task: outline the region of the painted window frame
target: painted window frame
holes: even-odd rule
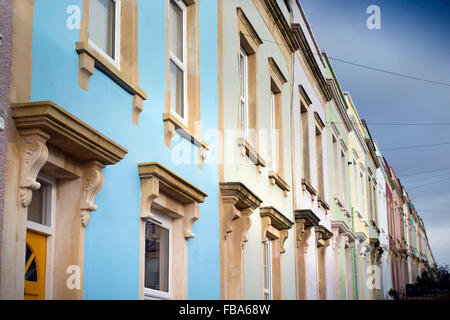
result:
[[[168,270],[168,292],[161,291],[148,288],[145,287],[145,275],[144,278],[144,282],[143,286],[144,290],[144,300],[170,300],[172,297],[172,264],[173,260],[172,256],[173,238],[172,225],[173,223],[171,218],[167,216],[156,211],[152,210],[153,218],[148,220],[146,222],[152,222],[169,231],[169,237],[168,235],[169,242],[168,247],[169,247]],[[145,245],[144,247],[144,258],[145,256]],[[145,271],[145,261],[144,263],[144,273]]]
[[[246,141],[248,141],[248,133],[249,129],[248,116],[248,54],[241,45],[239,56],[239,64],[240,86],[240,108],[239,106],[240,114],[240,126],[242,138]]]
[[[264,279],[263,284],[263,300],[273,300],[273,287],[272,280],[273,282],[272,275],[273,266],[272,253],[272,240],[267,239],[263,243],[263,275]],[[266,283],[269,286],[266,289]]]
[[[115,15],[114,24],[115,22],[114,29],[114,53],[115,59],[110,56],[94,42],[91,38],[90,29],[89,31],[88,44],[104,58],[115,67],[120,71],[120,66],[121,32],[121,0],[112,0],[115,4]],[[92,12],[90,9],[89,16],[91,17]]]
[[[188,117],[189,111],[188,106],[187,83],[187,48],[187,7],[182,0],[169,0],[169,11],[171,5],[175,5],[182,11],[183,27],[182,47],[183,55],[183,61],[180,61],[177,56],[173,52],[169,42],[169,74],[170,72],[170,65],[172,62],[182,71],[183,75],[183,97],[182,110],[183,116],[179,115],[176,111],[172,109],[172,101],[169,107],[170,113],[183,123],[184,125],[188,125]],[[171,90],[171,84],[169,78],[169,90]],[[169,39],[170,35],[171,30],[169,28]],[[169,20],[170,18],[170,12],[169,14]]]
[[[56,224],[56,187],[57,189],[56,179],[41,172],[37,176],[37,181],[41,181],[50,186],[50,195],[50,199],[47,199],[46,210],[49,206],[48,218],[50,219],[50,226],[43,225],[35,222],[29,221],[27,216],[26,229],[46,236],[47,237],[46,246],[46,259],[45,282],[45,295],[44,293],[45,300],[51,300],[53,297],[53,275],[55,242]]]

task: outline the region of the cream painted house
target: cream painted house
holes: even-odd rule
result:
[[[290,12],[284,1],[266,0],[219,0],[219,125],[220,139],[219,143],[220,235],[221,299],[295,299],[295,246],[291,159],[291,130],[292,56],[297,47],[290,26]]]
[[[331,231],[331,219],[328,170],[328,160],[326,104],[333,98],[326,81],[325,72],[325,64],[309,26],[304,13],[298,1],[294,1],[293,8],[293,31],[300,45],[300,50],[295,53],[293,60],[294,79],[293,84],[293,166],[295,224],[297,237],[296,247],[297,299],[334,299],[334,255],[331,243],[333,235]]]

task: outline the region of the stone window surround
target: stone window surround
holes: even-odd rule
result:
[[[71,263],[75,256],[78,260],[76,264],[81,265],[81,275],[83,275],[84,255],[84,230],[89,221],[91,212],[98,210],[93,200],[103,185],[103,178],[102,169],[107,165],[115,164],[125,157],[127,150],[98,132],[51,101],[38,102],[18,103],[11,104],[12,117],[19,136],[19,148],[20,174],[18,184],[18,217],[16,233],[21,237],[27,236],[24,231],[27,227],[27,211],[32,199],[32,191],[41,188],[37,178],[41,170],[58,181],[66,182],[64,189],[60,190],[61,194],[56,201],[57,207],[64,208],[65,215],[59,215],[56,221],[64,231],[69,233],[76,232],[72,235],[79,238],[78,246],[70,253],[60,248],[64,241],[58,231],[56,235],[59,245],[53,254],[56,260],[56,265]],[[83,295],[83,280],[81,280],[81,290],[68,293],[64,291],[66,275],[53,271],[56,282],[51,285],[55,290],[53,298],[59,299],[63,297],[81,299]],[[25,238],[16,240],[16,258],[11,258],[15,263],[16,274],[23,274],[24,262],[24,248],[20,244],[24,243]],[[80,224],[69,224],[71,212],[78,211]],[[56,188],[59,189],[63,186],[57,181]],[[70,188],[70,196],[66,197],[67,192]],[[15,282],[23,282],[23,277]]]
[[[311,181],[310,162],[310,154],[309,131],[309,117],[310,107],[312,103],[306,91],[302,85],[299,85],[299,90],[300,104],[302,119],[302,155],[302,187],[303,191],[307,191],[312,195],[312,201],[317,194],[317,191],[313,187]],[[304,117],[306,117],[306,123],[303,123]],[[303,126],[306,125],[306,128]]]
[[[199,57],[199,8],[198,1],[194,0],[176,0],[183,2],[186,7],[186,51],[186,68],[185,72],[187,77],[186,92],[185,111],[187,111],[187,121],[185,122],[170,109],[170,43],[170,39],[169,28],[170,24],[169,17],[170,12],[169,8],[170,4],[170,0],[166,0],[167,11],[166,24],[166,61],[166,89],[165,110],[163,115],[164,129],[164,142],[166,146],[170,148],[172,140],[176,132],[198,148],[198,166],[201,170],[209,147],[202,139],[202,127],[200,113],[200,80]]]
[[[177,256],[176,263],[174,258],[172,261],[172,277],[171,286],[172,299],[187,299],[187,289],[188,259],[187,244],[188,240],[196,236],[192,231],[193,223],[199,219],[199,203],[203,203],[207,194],[183,179],[160,164],[155,162],[138,164],[138,170],[141,183],[141,191],[140,214],[141,221],[140,232],[141,241],[140,260],[140,298],[144,300],[144,281],[145,259],[144,247],[145,243],[145,223],[155,217],[151,212],[152,208],[172,219],[172,256]]]
[[[89,44],[89,0],[83,0],[82,18],[80,29],[80,38],[75,47],[79,58],[79,63],[78,84],[81,89],[88,91],[88,83],[96,68],[103,72],[127,92],[133,96],[132,109],[132,122],[137,125],[139,116],[143,109],[143,100],[147,100],[147,93],[142,90],[139,86],[139,74],[137,56],[138,47],[137,38],[138,25],[137,0],[120,1],[121,11],[120,35],[121,36],[119,58],[120,69],[113,64]]]
[[[324,189],[325,189],[325,185],[324,168],[325,168],[324,161],[324,151],[323,144],[322,142],[320,153],[321,151],[322,157],[321,155],[322,175],[321,177],[317,176],[318,193],[319,193],[317,197],[318,205],[319,207],[323,207],[325,210],[325,214],[326,212],[327,214],[330,209],[330,205],[326,202],[325,196],[325,191],[322,191],[324,194],[320,194],[320,184],[321,184]],[[314,112],[315,124],[315,129],[316,135],[320,135],[322,140],[323,138],[323,131],[325,127],[325,125],[318,112]],[[316,159],[317,166],[319,166],[319,159]],[[316,153],[317,151],[317,144],[316,146]],[[319,179],[321,179],[320,183],[319,181]],[[317,137],[316,137],[316,141],[317,141]],[[319,172],[318,169],[317,172]]]
[[[258,55],[258,48],[263,42],[241,8],[239,6],[237,9],[237,34],[239,41],[239,50],[244,50],[247,55],[247,91],[248,125],[248,136],[247,140],[243,138],[243,131],[240,125],[242,123],[241,118],[241,112],[239,111],[238,130],[239,132],[238,145],[241,155],[250,157],[257,167],[258,173],[262,173],[262,168],[266,166],[266,162],[262,158],[259,153],[258,122],[258,104],[257,93],[258,81],[256,76],[258,71],[257,67]],[[239,110],[242,109],[239,105]]]
[[[283,121],[282,117],[283,113],[283,103],[282,99],[283,87],[287,82],[287,80],[273,58],[269,56],[268,60],[270,80],[270,90],[275,96],[275,129],[278,134],[277,143],[276,149],[270,142],[271,153],[275,153],[276,160],[277,164],[277,169],[275,173],[279,176],[284,176],[284,147],[283,130],[282,132],[283,125]],[[270,132],[270,136],[275,133]],[[272,142],[272,139],[269,140]]]

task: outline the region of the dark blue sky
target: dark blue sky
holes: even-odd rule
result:
[[[412,76],[450,84],[450,1],[446,0],[301,0],[302,4],[320,48],[327,51],[328,55],[336,58]],[[380,125],[374,123],[450,123],[450,87],[426,83],[369,70],[331,60],[343,90],[349,91],[357,107],[359,115],[368,122],[372,136],[378,143],[381,149],[442,143],[450,143],[450,125],[443,126],[433,125],[400,125],[396,126]],[[432,147],[382,151],[389,164],[393,167],[408,192],[425,224],[435,259],[439,264],[450,263],[450,169],[426,174],[401,177],[402,175],[450,167],[450,145]],[[381,10],[381,30],[369,30],[366,26],[366,21],[369,15],[365,12],[370,5],[378,5]]]

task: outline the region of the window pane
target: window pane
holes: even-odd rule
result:
[[[264,274],[264,298],[267,299],[271,299],[271,250],[270,241],[266,241],[264,244],[263,268]]]
[[[152,222],[148,222],[146,225],[145,250],[145,287],[151,289],[165,292],[169,292],[169,230],[158,225]]]
[[[241,103],[241,125],[243,132],[243,138],[247,140],[248,136],[247,116],[247,107],[245,102],[243,100]]]
[[[32,195],[32,200],[28,209],[28,220],[36,223],[48,226],[50,221],[49,216],[50,211],[48,207],[51,188],[51,186],[39,180],[37,181],[42,185],[38,190],[33,190]]]
[[[170,3],[170,48],[173,54],[183,63],[183,12],[177,4],[173,0]]]
[[[276,112],[275,114],[275,95],[272,91],[271,94],[271,131],[272,157],[272,170],[275,171],[277,170],[277,165],[276,161],[277,151],[276,130],[275,121]]]
[[[184,119],[184,73],[172,60],[170,63],[170,102],[171,110],[175,112]]]
[[[115,23],[116,25],[115,16],[115,0],[90,0],[89,17],[89,37],[95,44],[97,46],[113,59],[115,59]]]

